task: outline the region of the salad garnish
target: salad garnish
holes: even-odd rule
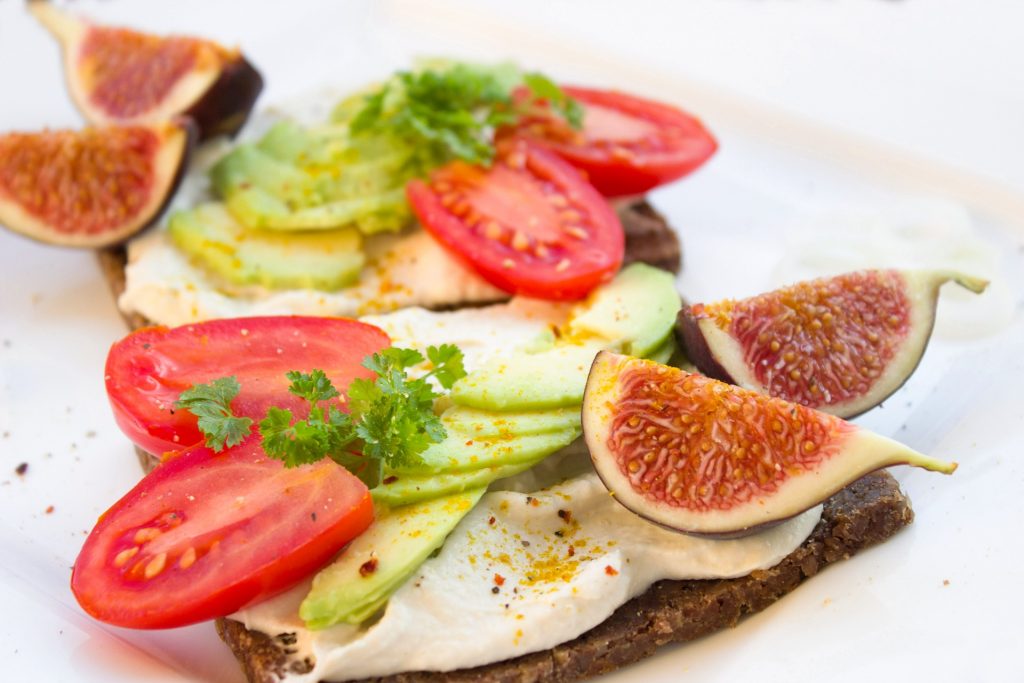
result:
[[[233,414],[230,403],[238,394],[241,387],[235,376],[219,378],[205,384],[198,384],[183,392],[175,403],[173,408],[186,410],[197,416],[199,428],[206,437],[206,444],[216,452],[235,446],[242,442],[249,433],[253,420],[248,417],[238,417]]]
[[[517,122],[540,99],[553,111],[577,130],[583,125],[583,108],[548,77],[538,72],[524,72],[509,63],[487,66],[456,62],[414,71],[399,71],[366,97],[349,124],[352,135],[390,135],[406,141],[414,150],[414,164],[422,173],[458,158],[472,164],[489,165],[495,156],[494,133],[497,128]],[[521,89],[530,97],[516,97]]]
[[[441,396],[429,379],[446,391],[466,374],[461,349],[451,344],[427,347],[426,356],[414,349],[389,348],[364,358],[362,365],[377,375],[374,379],[354,379],[348,389],[347,403],[351,412],[345,413],[337,406],[323,403],[342,396],[323,370],[314,369],[310,372],[290,371],[285,374],[291,382],[287,390],[311,404],[306,419],[296,420],[292,410],[271,406],[258,426],[265,453],[291,467],[316,462],[328,456],[365,480],[375,482],[381,465],[410,466],[420,461],[419,456],[433,443],[440,443],[448,434],[434,410],[434,401]],[[219,378],[183,391],[174,407],[190,411],[199,418],[198,425],[205,437],[207,446],[217,452],[242,442],[251,430],[253,419],[233,414],[230,403],[242,388],[234,376]],[[432,369],[417,378],[410,378],[407,370],[428,360]]]

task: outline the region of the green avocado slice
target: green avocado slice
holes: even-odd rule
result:
[[[486,489],[481,487],[456,494],[398,508],[382,510],[369,528],[349,544],[338,558],[314,577],[311,590],[300,606],[299,615],[312,630],[324,629],[339,623],[359,624],[373,615],[386,601],[444,541],[457,524],[477,503]]]
[[[286,235],[269,231],[249,230],[240,225],[221,203],[208,203],[171,215],[168,224],[168,234],[172,241],[196,263],[228,281],[241,286],[258,285],[270,288],[306,288],[333,291],[352,284],[357,280],[365,261],[360,233],[353,229],[345,229]]]
[[[540,460],[533,460],[514,464],[489,467],[463,472],[453,472],[422,476],[385,472],[381,484],[370,490],[375,502],[380,504],[395,507],[403,506],[488,486],[491,482],[520,473],[535,465]]]
[[[621,271],[614,280],[594,291],[586,302],[581,303],[566,325],[566,333],[551,346],[537,351],[521,350],[492,360],[456,383],[451,390],[451,401],[460,406],[493,411],[532,411],[577,406],[581,404],[587,375],[598,351],[609,350],[645,357],[653,353],[666,360],[671,356],[673,329],[681,303],[672,274],[643,264],[632,264]]]

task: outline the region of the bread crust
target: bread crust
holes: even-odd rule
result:
[[[650,656],[662,645],[690,641],[735,625],[745,616],[761,611],[830,564],[848,558],[863,549],[885,541],[914,520],[910,502],[891,475],[883,471],[866,475],[826,501],[821,520],[806,541],[775,567],[735,579],[713,580],[660,581],[640,596],[623,605],[605,622],[574,640],[547,650],[484,666],[448,672],[412,672],[367,680],[363,683],[564,683],[603,674]],[[222,619],[217,621],[217,631],[234,653],[251,683],[277,683],[287,672],[306,673],[312,669],[312,661],[294,658],[294,634],[265,634],[248,630],[237,621]]]

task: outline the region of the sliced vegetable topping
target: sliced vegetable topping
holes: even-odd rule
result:
[[[229,403],[234,415],[262,420],[271,404],[292,411],[304,418],[309,404],[288,391],[289,381],[285,374],[288,370],[311,371],[314,367],[323,369],[334,385],[344,391],[356,377],[372,377],[372,372],[360,364],[365,357],[389,346],[389,338],[377,327],[349,319],[279,316],[219,320],[169,329],[161,327],[143,329],[112,345],[105,370],[107,391],[119,426],[134,443],[150,453],[160,454],[203,443],[204,435],[193,412],[173,408],[182,392],[220,377],[231,376],[241,385],[241,391]]]
[[[585,173],[592,184],[607,197],[639,194],[685,175],[702,165],[717,149],[717,142],[699,120],[673,106],[613,91],[566,87],[563,92],[583,105],[584,113],[582,130],[575,130],[560,118],[541,108],[536,114],[522,118],[512,131],[548,148]]]
[[[258,437],[253,437],[219,455],[205,447],[192,448],[155,469],[101,517],[76,560],[71,581],[72,590],[82,607],[96,619],[119,626],[138,628],[173,628],[227,615],[245,606],[285,590],[324,565],[339,550],[368,527],[373,519],[373,506],[367,488],[349,472],[327,461],[291,469],[265,456]]]
[[[505,143],[490,170],[456,161],[433,172],[428,182],[414,180],[406,187],[409,200],[421,223],[448,249],[493,284],[509,292],[548,299],[578,299],[613,276],[623,262],[624,238],[621,223],[607,202],[574,169],[549,152],[518,140]]]

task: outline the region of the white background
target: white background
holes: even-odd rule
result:
[[[894,170],[966,201],[976,197],[1022,243],[1024,214],[1024,3],[935,0],[709,0],[686,2],[288,2],[233,3],[192,0],[171,3],[81,2],[75,6],[101,19],[153,30],[202,34],[242,46],[267,78],[263,104],[324,84],[353,85],[408,61],[399,41],[416,34],[437,53],[473,42],[472,52],[500,58],[509,54],[545,66],[519,49],[529,42],[562,60],[557,75],[585,77],[647,92],[669,80],[691,96],[724,144],[717,166],[665,200],[675,223],[718,221],[713,203],[693,196],[694,189],[732,188],[736,178],[768,188],[796,186],[811,174],[830,187],[845,183],[806,158],[845,150],[839,162],[860,173]],[[1019,524],[1024,477],[1019,461],[1024,412],[1017,390],[1024,373],[1004,339],[955,375],[927,356],[917,387],[939,387],[927,419],[917,416],[911,436],[951,456],[975,455],[951,481],[922,475],[902,476],[919,516],[913,528],[885,546],[831,570],[743,627],[654,660],[625,674],[631,680],[675,680],[683,671],[697,680],[736,680],[756,667],[764,680],[848,680],[895,675],[936,681],[1024,679],[1016,649],[1024,635],[1018,591],[1024,580]],[[238,671],[207,627],[166,634],[137,634],[99,628],[81,614],[65,588],[70,564],[90,522],[138,477],[130,450],[114,428],[102,391],[102,366],[108,346],[125,332],[90,254],[43,247],[0,233],[0,615],[1,678],[12,680],[231,680]],[[15,0],[0,0],[0,130],[81,125],[62,87],[57,48]],[[771,183],[743,163],[774,160]],[[993,359],[1000,361],[998,386],[984,385]],[[765,226],[784,214],[751,216],[750,223]],[[875,428],[900,422],[892,409]],[[19,462],[30,463],[25,478],[13,474]],[[758,133],[772,139],[769,148],[758,147]],[[691,273],[713,272],[698,262]]]

